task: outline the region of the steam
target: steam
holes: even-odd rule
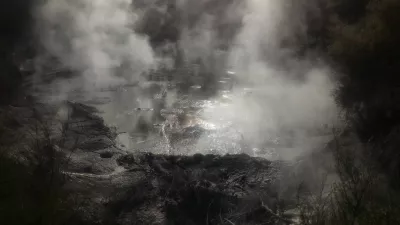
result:
[[[241,132],[247,141],[253,144],[255,151],[260,151],[260,148],[268,148],[265,144],[273,142],[278,138],[281,145],[286,146],[277,152],[282,159],[292,159],[321,146],[330,139],[326,132],[324,138],[313,138],[325,128],[339,125],[338,110],[331,92],[335,87],[333,72],[330,68],[317,60],[305,57],[301,58],[293,54],[294,50],[290,47],[282,47],[281,42],[295,42],[305,36],[304,9],[295,4],[288,7],[284,1],[274,0],[247,0],[241,27],[227,55],[226,62],[227,67],[233,69],[238,83],[231,96],[231,104],[215,108],[211,111],[204,113],[204,117],[214,121],[225,120],[232,121]],[[246,96],[243,92],[244,88],[251,89],[250,94]],[[285,136],[290,136],[290,141],[283,140]],[[245,152],[249,154],[258,154],[255,152]]]
[[[135,28],[142,23],[144,11],[133,6],[131,0],[48,0],[37,7],[37,34],[44,52],[36,59],[37,71],[37,85],[43,87],[50,88],[50,93],[41,96],[46,102],[51,101],[59,103],[64,100],[100,102],[99,110],[103,112],[104,119],[110,125],[117,126],[123,130],[135,127],[139,120],[144,120],[138,117],[131,118],[119,117],[136,107],[153,108],[151,98],[142,92],[146,72],[153,68],[157,68],[159,64],[167,62],[168,58],[160,58],[150,45],[147,35],[136,33]],[[63,78],[61,73],[53,73],[48,71],[49,59],[54,59],[58,63],[53,63],[68,73],[67,79]],[[51,84],[42,84],[49,75],[55,79]],[[120,88],[125,85],[132,85],[130,89]],[[150,123],[150,114],[143,119]],[[121,123],[121,118],[126,120]]]
[[[236,86],[227,97],[231,104],[217,106],[212,110],[205,110],[202,116],[211,121],[229,120],[255,148],[261,148],[278,136],[284,136],[289,133],[294,141],[293,146],[284,157],[290,159],[320,145],[310,140],[310,132],[316,132],[325,124],[337,124],[337,109],[331,93],[335,86],[331,69],[322,63],[306,56],[296,56],[294,47],[306,37],[305,14],[309,7],[291,0],[248,0],[244,1],[192,0],[176,0],[176,9],[169,13],[168,1],[151,1],[140,3],[128,0],[48,0],[38,8],[38,32],[44,51],[58,59],[62,67],[71,69],[78,75],[67,82],[61,81],[55,86],[62,98],[75,93],[76,88],[85,90],[92,97],[100,97],[99,88],[136,83],[137,87],[115,94],[113,102],[103,109],[106,120],[112,121],[120,114],[130,110],[135,107],[154,108],[154,99],[145,89],[147,85],[142,75],[148,71],[166,63],[170,69],[174,67],[174,59],[178,54],[178,50],[183,52],[184,58],[188,64],[200,62],[206,71],[219,76],[229,70],[234,71]],[[177,43],[168,42],[156,48],[150,44],[147,36],[135,32],[136,27],[154,34],[159,33],[163,23],[172,15],[180,19],[176,25],[179,32]],[[134,127],[140,118],[121,118],[118,127],[124,130]],[[176,91],[171,91],[166,98],[165,107],[171,106],[178,97]],[[39,73],[44,74],[40,62],[49,60],[43,57],[38,59]],[[145,119],[151,126],[153,122],[151,114],[146,114]],[[197,145],[201,150],[202,145],[207,142],[202,139]],[[217,95],[214,100],[221,101],[221,95]],[[245,89],[251,90],[246,95]]]
[[[93,87],[106,87],[126,82],[134,82],[140,80],[142,73],[155,65],[156,59],[152,49],[148,42],[147,37],[138,34],[133,31],[134,25],[139,19],[132,6],[130,0],[117,0],[113,1],[103,0],[49,0],[39,7],[38,13],[38,33],[44,47],[47,52],[58,59],[64,67],[71,69],[83,75],[83,79],[87,89]]]

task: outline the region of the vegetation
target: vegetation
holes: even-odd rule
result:
[[[364,149],[378,160],[385,173],[389,174],[393,183],[398,179],[399,163],[394,149],[398,147],[398,129],[400,122],[400,112],[399,108],[400,94],[398,85],[400,80],[398,75],[399,71],[400,49],[397,43],[400,36],[400,29],[398,29],[400,2],[393,0],[379,0],[363,1],[331,1],[331,16],[330,28],[327,35],[328,39],[327,52],[342,69],[346,75],[342,76],[341,85],[337,92],[337,102],[347,110],[349,121],[363,143],[371,143],[375,148]]]
[[[398,25],[400,18],[399,12],[400,2],[395,0],[354,0],[350,1],[336,0],[327,0],[323,2],[323,23],[311,30],[318,40],[314,46],[326,53],[336,67],[340,69],[342,74],[336,96],[338,104],[346,110],[349,129],[353,129],[356,133],[360,142],[353,140],[351,144],[343,144],[345,137],[337,136],[334,147],[336,170],[339,179],[329,189],[325,189],[326,185],[321,185],[321,190],[318,194],[314,193],[312,198],[299,196],[299,204],[301,224],[360,224],[400,224],[399,209],[399,178],[400,165],[398,155],[398,133],[400,113],[399,108],[400,94],[398,90],[400,65],[400,50],[397,42],[400,36]]]
[[[371,155],[365,154],[365,146],[359,143],[357,145],[346,143],[338,136],[335,140],[334,152],[335,160],[335,169],[338,179],[329,185],[325,176],[320,177],[319,191],[311,193],[304,192],[303,187],[299,187],[297,196],[298,202],[300,224],[307,225],[336,225],[340,224],[353,225],[357,224],[362,225],[396,224],[400,224],[400,219],[399,215],[400,209],[398,205],[400,195],[398,191],[394,190],[389,184],[385,175],[381,173],[377,165],[376,161],[371,158]]]
[[[18,116],[11,114],[12,110],[3,110],[0,115],[0,139],[2,144],[0,150],[0,223],[5,224],[64,224],[68,221],[66,215],[73,213],[68,206],[68,194],[62,188],[64,181],[64,176],[60,170],[60,166],[65,162],[65,158],[55,147],[55,143],[48,135],[49,133],[48,128],[43,121],[31,114],[34,117],[26,118],[18,118]],[[31,127],[20,124],[20,119],[32,119]]]

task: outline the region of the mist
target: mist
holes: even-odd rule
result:
[[[230,14],[225,14],[223,19],[234,25],[232,14],[241,17],[240,27],[236,32],[229,49],[224,53],[223,64],[225,69],[232,70],[236,79],[236,86],[229,95],[222,95],[223,100],[229,99],[231,104],[218,106],[204,112],[203,117],[213,121],[229,121],[237,127],[248,142],[252,143],[254,151],[246,152],[251,155],[258,155],[257,151],[277,151],[281,158],[290,160],[321,147],[329,140],[330,129],[322,129],[340,126],[337,106],[332,93],[336,86],[334,70],[318,58],[307,55],[300,56],[296,55],[296,45],[306,38],[306,13],[313,13],[317,16],[318,10],[312,5],[305,5],[291,1],[265,0],[247,0],[244,5],[237,4],[227,9]],[[208,57],[215,55],[217,38],[210,42],[209,37],[201,39],[204,46],[202,50],[212,49],[206,53]],[[276,150],[266,146],[273,141],[287,147]],[[202,34],[215,34],[219,31],[206,29]],[[201,29],[206,26],[201,22],[195,29]],[[325,138],[314,138],[318,132],[320,137],[325,135]],[[289,140],[285,140],[284,136],[290,136]],[[221,100],[221,96],[217,96],[216,100]],[[198,54],[202,51],[193,51]]]
[[[156,58],[146,36],[137,34],[132,30],[139,17],[131,6],[131,1],[127,0],[108,1],[104,0],[99,1],[81,0],[66,1],[60,0],[50,0],[37,7],[37,33],[45,53],[56,58],[62,66],[80,74],[79,79],[70,85],[82,85],[86,92],[96,88],[103,88],[124,83],[135,82],[141,80],[141,74],[156,64]],[[68,92],[73,90],[64,90]]]
[[[176,56],[180,50],[187,65],[200,64],[209,76],[216,76],[214,83],[219,81],[219,77],[228,71],[234,76],[235,86],[228,95],[216,94],[210,99],[215,101],[228,100],[229,104],[221,104],[202,112],[201,117],[216,123],[227,121],[235,126],[243,135],[245,140],[252,143],[252,151],[246,154],[254,155],[269,142],[273,141],[278,137],[290,134],[291,146],[279,155],[285,159],[291,159],[320,146],[320,141],[314,142],[310,134],[318,132],[325,126],[336,126],[338,122],[338,110],[332,95],[335,85],[333,70],[322,61],[304,54],[300,56],[296,54],[296,46],[304,40],[306,28],[305,14],[313,11],[318,12],[311,3],[307,5],[291,1],[267,0],[225,1],[197,1],[191,0],[142,2],[125,0],[108,1],[104,0],[50,0],[37,7],[37,32],[44,54],[37,59],[38,77],[44,75],[42,61],[47,54],[55,57],[60,65],[73,71],[78,75],[66,80],[59,80],[53,84],[52,93],[59,99],[67,99],[72,95],[76,95],[78,89],[82,91],[85,99],[101,98],[102,94],[109,99],[108,105],[100,107],[106,121],[122,130],[128,130],[136,126],[139,119],[143,119],[152,126],[154,111],[143,115],[126,117],[120,115],[134,107],[155,108],[153,96],[143,89],[149,86],[144,74],[163,65],[173,69]],[[176,40],[163,41],[157,44],[152,43],[150,34],[162,33],[163,26],[170,17],[178,18],[180,23],[175,23],[178,35]],[[137,87],[108,95],[98,91],[98,89],[135,83]],[[167,95],[166,107],[170,106],[178,98],[177,91],[170,91]],[[195,148],[201,149],[207,137],[201,137]],[[172,10],[167,7],[171,4],[175,5]],[[283,139],[279,142],[287,142]]]

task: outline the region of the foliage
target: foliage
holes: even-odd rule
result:
[[[59,152],[54,141],[50,136],[49,126],[42,120],[34,115],[30,118],[32,127],[27,127],[27,124],[22,125],[18,123],[17,115],[11,115],[5,109],[0,115],[0,154],[0,224],[18,225],[31,224],[49,225],[68,224],[69,220],[75,216],[75,212],[71,207],[72,202],[71,195],[63,188],[65,181],[65,177],[61,170],[61,166],[67,163],[65,156]],[[11,139],[12,136],[16,137]]]
[[[349,111],[351,115],[355,116],[353,120],[355,126],[363,140],[367,140],[373,137],[379,138],[388,134],[392,127],[396,126],[400,122],[397,118],[400,112],[398,107],[400,99],[397,84],[400,78],[397,74],[400,70],[399,63],[400,49],[397,41],[400,37],[400,30],[397,28],[400,21],[400,15],[397,13],[400,8],[400,2],[392,0],[373,0],[366,4],[361,4],[364,13],[360,13],[359,17],[349,22],[345,18],[341,9],[350,7],[358,1],[330,1],[336,3],[332,9],[330,14],[331,20],[329,32],[328,53],[344,70],[346,75],[341,79],[341,86],[337,92],[338,102]]]
[[[336,140],[336,146],[334,151],[335,159],[335,163],[338,179],[332,184],[328,184],[325,177],[321,178],[320,192],[305,194],[299,190],[298,201],[298,206],[300,213],[300,224],[305,225],[367,225],[400,224],[400,208],[397,204],[399,200],[400,194],[391,188],[384,175],[380,173],[371,157],[364,154],[362,149],[367,147],[361,145],[353,144],[349,146],[343,145],[340,140]]]

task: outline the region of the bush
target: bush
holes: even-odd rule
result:
[[[391,188],[386,177],[379,170],[373,160],[369,157],[365,156],[363,148],[367,148],[362,145],[355,145],[345,146],[337,140],[335,151],[335,161],[338,180],[331,185],[327,185],[325,177],[321,179],[320,191],[312,194],[303,192],[300,187],[298,194],[298,206],[300,214],[300,224],[309,225],[367,225],[400,224],[400,208],[398,204],[400,197],[400,193]]]
[[[49,225],[68,224],[75,214],[74,210],[71,206],[72,202],[71,196],[63,187],[65,183],[65,177],[61,170],[61,166],[68,162],[66,158],[58,149],[50,135],[49,127],[39,118],[31,118],[32,127],[19,124],[17,118],[13,118],[6,110],[0,116],[0,200],[0,224],[14,224],[18,225],[31,224]],[[10,139],[11,136],[18,137],[15,139]]]

